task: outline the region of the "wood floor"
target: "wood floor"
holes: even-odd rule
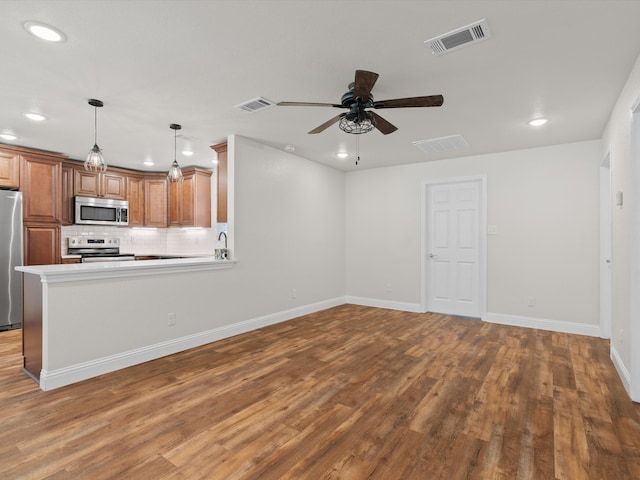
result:
[[[222,479],[380,479],[384,480],[435,479],[640,479],[640,405],[631,402],[615,372],[608,353],[608,342],[601,339],[489,324],[474,320],[429,314],[418,314],[345,305],[49,392],[43,392],[20,371],[20,331],[0,332],[0,479]]]

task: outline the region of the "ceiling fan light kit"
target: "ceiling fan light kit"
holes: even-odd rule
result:
[[[102,101],[95,99],[89,99],[88,104],[94,107],[94,145],[89,152],[84,163],[84,169],[90,171],[101,171],[103,172],[107,170],[107,165],[105,161],[101,150],[97,144],[97,109],[103,107],[104,105]]]
[[[342,96],[340,104],[305,102],[279,102],[277,106],[318,106],[349,109],[349,112],[337,115],[307,133],[316,135],[336,123],[342,131],[355,135],[366,133],[376,129],[385,135],[392,133],[397,130],[395,126],[370,109],[421,107],[438,107],[442,105],[444,100],[442,95],[436,95],[375,101],[371,91],[379,76],[377,73],[363,70],[355,70],[355,81],[348,85],[348,91]]]

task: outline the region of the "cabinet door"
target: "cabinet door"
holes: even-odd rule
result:
[[[169,182],[169,226],[200,227],[211,228],[211,171],[194,167],[183,170],[183,181],[178,183]]]
[[[131,175],[127,177],[127,185],[126,189],[127,195],[127,199],[129,203],[129,227],[143,226],[145,218],[145,190],[144,186],[145,182],[143,176],[133,176]]]
[[[9,151],[4,151],[0,150],[0,187],[16,188],[20,187],[19,183],[20,157],[17,153]]]
[[[23,218],[25,222],[59,223],[61,215],[61,160],[25,154],[22,158],[21,183],[23,194]]]
[[[74,193],[76,196],[93,197],[100,197],[100,174],[97,172],[86,171],[78,168],[76,168],[74,174]]]
[[[61,258],[60,237],[58,225],[25,225],[24,230],[25,234],[24,243],[25,253],[24,257],[25,265],[46,265],[59,263]]]
[[[185,177],[183,184],[183,205],[182,224],[185,226],[211,228],[211,179],[212,171],[200,169],[196,169]]]
[[[107,172],[101,174],[101,180],[99,196],[106,198],[122,200],[126,199],[126,178],[121,174],[107,171]]]
[[[63,163],[61,170],[62,179],[61,184],[61,221],[62,225],[69,225],[73,224],[74,218],[74,206],[73,202],[74,186],[74,166]]]
[[[227,208],[227,201],[228,189],[227,185],[228,181],[227,156],[227,143],[220,144],[214,145],[211,147],[218,153],[217,178],[217,223],[225,223],[228,221]]]
[[[166,176],[162,175],[162,177],[156,178],[146,178],[144,187],[145,191],[145,225],[153,227],[167,227],[167,183]]]
[[[187,181],[184,178],[183,182],[168,182],[168,226],[178,226],[182,225],[182,220],[184,208],[183,207],[183,183]]]

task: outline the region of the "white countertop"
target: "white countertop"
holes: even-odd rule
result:
[[[101,262],[93,263],[63,264],[26,266],[16,267],[16,270],[28,274],[39,275],[43,283],[54,283],[96,279],[100,279],[164,274],[202,270],[229,269],[237,262],[233,260],[216,260],[214,256],[201,256],[199,257],[181,258],[157,260]]]

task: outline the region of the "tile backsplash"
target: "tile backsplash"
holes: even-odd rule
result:
[[[186,229],[178,228],[146,229],[100,226],[93,226],[81,225],[63,226],[61,230],[61,255],[67,255],[67,238],[71,236],[93,235],[107,237],[116,237],[120,239],[120,253],[133,253],[137,255],[158,254],[213,254],[215,249],[224,246],[224,240],[218,241],[218,232],[226,231],[226,224],[219,224],[211,228]]]

